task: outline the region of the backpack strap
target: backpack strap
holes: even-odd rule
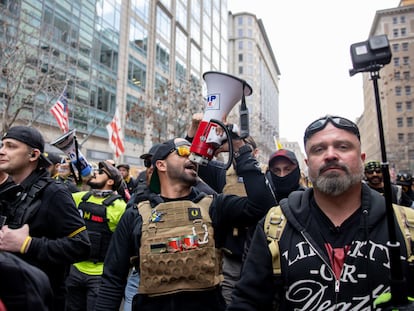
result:
[[[24,208],[19,208],[24,211],[22,217],[21,221],[21,225],[25,224],[30,217],[35,213],[40,205],[39,203],[37,204],[32,204],[32,203],[39,194],[45,188],[54,180],[47,178],[39,178],[41,179],[37,180],[35,184],[33,184],[29,191],[26,195],[26,197],[21,199],[26,201],[23,204]]]
[[[280,253],[278,241],[279,241],[282,234],[287,221],[286,217],[284,216],[280,206],[272,207],[267,214],[265,219],[264,226],[264,231],[267,237],[268,242],[269,242],[268,246],[272,256],[273,274],[279,275],[281,274],[280,257]]]
[[[407,260],[410,264],[414,262],[414,250],[413,246],[414,242],[414,209],[404,207],[399,205],[393,204],[394,213],[401,231],[403,233],[406,246],[407,250]]]

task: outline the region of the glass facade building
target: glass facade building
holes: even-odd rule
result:
[[[24,60],[33,64],[31,70],[23,72],[25,81],[31,81],[30,88],[26,85],[19,90],[20,95],[13,98],[15,107],[24,101],[29,108],[20,113],[17,122],[24,124],[30,123],[39,128],[47,141],[52,141],[62,134],[49,110],[65,86],[68,94],[69,121],[70,127],[76,129],[77,139],[85,156],[92,161],[99,161],[114,157],[108,146],[108,135],[105,127],[112,119],[117,108],[120,113],[126,151],[122,160],[136,166],[142,165],[139,155],[147,151],[152,144],[175,136],[183,136],[193,113],[204,110],[202,73],[209,70],[228,71],[227,32],[228,9],[226,0],[203,1],[199,0],[48,0],[30,1],[0,0],[0,8],[9,12],[0,17],[4,26],[7,22],[8,30],[1,30],[0,42],[7,42],[7,32],[24,30],[25,35],[12,44],[24,45],[31,54]],[[9,77],[3,76],[0,82],[0,99],[4,105],[10,93],[6,88]],[[33,91],[35,83],[42,86],[41,90]]]

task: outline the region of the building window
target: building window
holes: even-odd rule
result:
[[[400,86],[396,86],[395,89],[395,95],[397,96],[401,96],[401,87]]]
[[[240,40],[238,42],[238,48],[239,50],[243,50],[243,42],[244,41]]]
[[[400,23],[405,23],[406,21],[406,19],[404,15],[403,15],[401,16],[400,17]]]
[[[408,143],[410,143],[414,142],[414,133],[408,133],[407,137],[408,139]]]
[[[148,41],[147,43],[148,37],[147,30],[137,21],[131,18],[130,23],[129,40],[132,45],[141,53],[144,55],[148,54],[147,53],[147,47]]]
[[[398,29],[393,29],[393,36],[394,38],[398,37]]]
[[[241,38],[243,37],[243,30],[244,29],[240,28],[238,30],[238,37]]]
[[[399,44],[397,43],[392,45],[393,52],[398,52],[399,50]]]
[[[239,74],[243,74],[243,66],[239,66],[238,68],[238,72]]]
[[[412,102],[411,101],[407,101],[406,104],[406,111],[412,111]]]
[[[409,96],[410,94],[411,96],[411,86],[409,85],[404,87],[405,91],[405,95]]]
[[[408,156],[409,160],[413,160],[414,158],[414,150],[409,150],[408,152]]]
[[[393,58],[394,66],[398,67],[396,66],[399,66],[400,62],[399,58],[397,57],[395,57]]]
[[[398,18],[397,17],[393,17],[392,20],[394,25],[398,23]]]
[[[410,78],[410,71],[404,71],[403,74],[403,76],[405,80],[409,80]]]
[[[243,18],[244,17],[240,16],[238,17],[237,18],[237,23],[239,26],[243,25]]]
[[[249,28],[247,31],[248,32],[247,36],[250,38],[253,38],[253,33],[252,29]]]
[[[407,117],[407,127],[413,127],[413,117]]]
[[[398,133],[398,142],[400,143],[404,143],[404,133]]]
[[[402,102],[397,102],[396,105],[396,111],[398,112],[402,112]]]
[[[238,55],[238,61],[241,62],[243,61],[243,55],[244,54],[240,53]]]
[[[395,71],[397,72],[394,72],[394,76],[395,80],[400,80],[401,79],[401,75],[399,71]]]
[[[402,45],[402,50],[404,51],[408,51],[408,45],[409,47],[408,42],[403,42]]]
[[[252,26],[253,22],[253,18],[250,16],[247,17],[248,21],[248,25],[251,26]]]
[[[403,118],[402,117],[398,117],[397,120],[397,127],[399,128],[403,127]]]
[[[171,34],[171,21],[169,17],[162,9],[158,7],[157,10],[157,17],[156,19],[157,23],[156,28],[157,26],[157,33],[163,37],[167,42],[170,42]]]
[[[405,65],[409,65],[409,58],[410,57],[406,56],[404,57],[403,58],[403,64]]]
[[[401,28],[401,36],[406,36],[406,28]]]

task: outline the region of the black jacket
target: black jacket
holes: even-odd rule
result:
[[[227,310],[272,310],[272,301],[277,300],[281,310],[371,310],[374,297],[389,290],[389,278],[390,274],[387,244],[389,240],[384,198],[366,185],[362,186],[362,206],[352,217],[355,221],[352,229],[343,231],[341,235],[351,242],[339,280],[335,278],[321,233],[321,228],[315,220],[315,207],[310,203],[313,199],[313,188],[294,192],[281,202],[282,209],[288,221],[279,242],[282,273],[281,277],[273,275],[271,255],[263,228],[264,219],[258,224],[242,271],[241,278],[233,293],[233,301]],[[404,257],[407,252],[403,237],[396,222],[397,238],[401,244],[401,253]],[[407,261],[403,260],[403,275],[410,279]],[[414,287],[411,279],[409,288],[413,292]]]
[[[46,170],[39,171],[35,171],[21,183],[23,190],[18,200],[28,196],[24,195],[39,183],[39,179],[45,179],[50,181],[45,188],[41,190],[31,204],[38,204],[37,201],[40,201],[38,208],[30,216],[25,223],[29,224],[29,233],[32,238],[30,246],[26,254],[16,254],[21,258],[31,264],[39,268],[48,275],[56,299],[61,299],[63,295],[64,283],[68,266],[72,263],[88,259],[90,248],[90,241],[86,229],[85,224],[76,207],[71,194],[65,185],[49,177]],[[24,203],[20,203],[17,206],[18,209]]]
[[[257,161],[246,154],[242,154],[238,159],[240,164],[238,168],[242,167],[239,172],[245,179],[246,186],[251,194],[248,198],[221,194],[215,195],[210,208],[210,214],[215,232],[215,242],[217,247],[222,247],[227,227],[233,227],[237,225],[248,226],[262,218],[270,207],[275,204],[271,194],[265,186],[264,176],[256,165]],[[138,255],[140,243],[142,220],[136,208],[128,208],[122,217],[112,238],[104,264],[104,271],[95,310],[101,311],[119,310],[130,266],[130,258]],[[224,302],[219,289],[215,288],[209,291],[193,292],[185,292],[163,296],[156,298],[140,297],[144,300],[149,300],[145,307],[140,306],[135,310],[223,310]],[[193,187],[190,196],[182,199],[188,199],[196,202],[205,195]],[[150,194],[151,205],[155,206],[164,200],[158,195]]]
[[[14,255],[8,252],[0,252],[0,273],[1,277],[0,288],[0,297],[7,308],[7,310],[35,310],[50,311],[54,310],[53,305],[53,295],[49,280],[45,273],[39,269],[31,265]]]

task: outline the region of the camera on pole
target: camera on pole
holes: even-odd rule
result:
[[[379,71],[383,66],[391,62],[392,55],[387,36],[385,35],[370,37],[367,41],[356,43],[351,45],[350,49],[353,66],[353,68],[349,70],[350,76],[362,72],[369,72],[373,82],[377,115],[381,152],[382,159],[381,163],[384,185],[384,193],[386,209],[386,214],[389,236],[389,240],[387,244],[390,260],[390,299],[384,303],[380,302],[380,307],[384,310],[414,310],[414,304],[407,297],[407,281],[403,273],[403,269],[401,259],[401,245],[397,239],[396,226],[394,220],[394,213],[392,205],[392,195],[389,165],[387,160],[380,100],[378,85]]]
[[[352,76],[360,72],[370,72],[377,71],[385,65],[391,63],[392,55],[387,36],[385,35],[378,35],[370,38],[366,41],[361,42],[352,44],[350,49],[353,66],[353,69],[350,69],[349,73]]]

